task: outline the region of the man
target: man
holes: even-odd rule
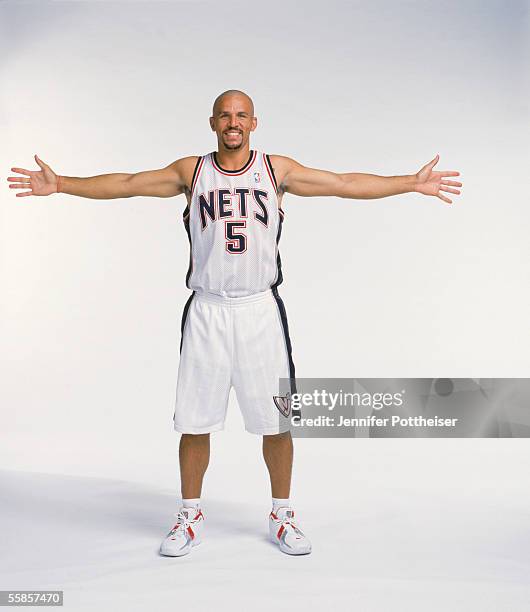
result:
[[[16,196],[47,195],[58,192],[89,198],[106,199],[140,196],[171,197],[184,193],[188,202],[183,218],[190,243],[190,265],[185,284],[193,291],[185,306],[182,321],[174,426],[181,434],[179,450],[182,503],[175,524],[160,546],[161,555],[182,556],[200,542],[204,518],[200,506],[202,482],[209,461],[210,433],[223,429],[230,388],[234,386],[247,431],[263,436],[263,454],[270,476],[273,508],[269,516],[270,538],[287,554],[299,555],[311,552],[311,543],[294,521],[294,512],[289,501],[293,451],[291,434],[281,417],[284,407],[277,397],[280,377],[294,381],[295,374],[285,308],[277,289],[283,278],[278,247],[284,213],[280,205],[284,194],[370,199],[411,192],[434,196],[449,204],[453,203],[443,192],[458,194],[462,183],[447,179],[460,173],[453,171],[434,171],[438,155],[416,174],[388,177],[358,173],[341,174],[309,168],[285,156],[269,155],[250,149],[250,134],[258,126],[251,97],[238,90],[227,90],[215,99],[210,125],[217,136],[217,152],[181,158],[162,169],[129,174],[117,173],[84,178],[59,176],[35,154],[40,171],[11,168],[22,176],[8,177],[12,189],[30,189]]]

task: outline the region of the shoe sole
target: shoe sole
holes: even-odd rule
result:
[[[159,549],[159,554],[163,556],[174,557],[186,556],[190,553],[192,548],[201,544],[202,540],[194,541],[196,540],[194,540],[191,547],[185,552],[181,553],[164,552],[163,553],[161,549]]]
[[[270,535],[270,539],[272,543],[276,544],[280,549],[280,551],[291,556],[300,556],[309,554],[312,552],[312,548],[309,548],[309,550],[302,552],[289,552],[285,550],[284,550],[280,547],[279,542],[276,536],[272,535]]]

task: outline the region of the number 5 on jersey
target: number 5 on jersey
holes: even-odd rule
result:
[[[247,249],[247,238],[245,234],[239,231],[239,228],[246,228],[246,223],[245,219],[240,221],[225,221],[225,228],[226,248],[227,252],[234,254],[239,254],[244,253]]]

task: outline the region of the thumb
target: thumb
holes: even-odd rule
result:
[[[430,170],[431,169],[438,163],[439,159],[439,155],[437,154],[433,160],[427,164],[427,166]]]
[[[49,166],[40,159],[36,153],[34,157],[36,162],[42,170],[47,169],[49,169]]]

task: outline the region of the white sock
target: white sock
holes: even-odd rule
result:
[[[182,499],[182,506],[185,508],[194,508],[199,509],[200,507],[200,498],[192,498],[188,499]]]
[[[281,507],[290,507],[290,501],[287,497],[287,499],[274,498],[273,496],[272,500],[272,504],[273,506],[272,511],[275,512]]]

